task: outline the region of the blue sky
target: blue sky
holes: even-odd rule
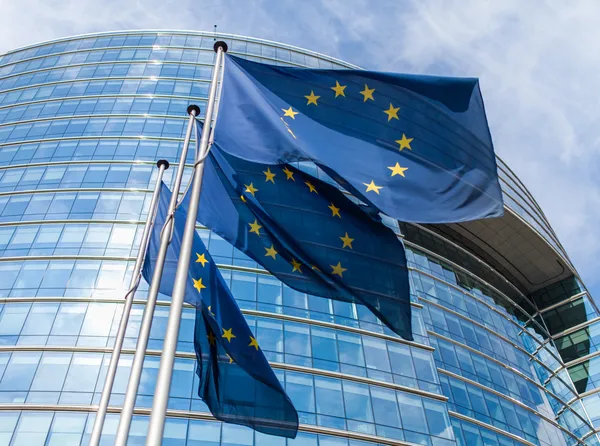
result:
[[[600,37],[600,3],[594,0],[571,2],[548,0],[529,1],[515,0],[491,1],[469,0],[301,0],[221,0],[217,1],[157,0],[8,0],[3,3],[0,18],[0,52],[37,42],[81,33],[129,29],[170,29],[211,30],[216,23],[219,31],[274,40],[318,51],[370,69],[405,72],[479,77],[497,153],[509,164],[537,199],[593,295],[600,296],[597,260],[600,256],[600,178],[598,173],[600,166],[600,52],[597,47]]]

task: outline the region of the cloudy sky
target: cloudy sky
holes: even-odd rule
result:
[[[480,78],[497,153],[508,163],[538,200],[588,286],[598,300],[600,293],[597,260],[600,256],[600,133],[600,50],[600,3],[594,0],[581,0],[570,2],[547,0],[320,0],[222,0],[216,1],[194,0],[4,0],[0,17],[0,52],[41,41],[82,33],[129,29],[170,29],[211,30],[216,23],[219,31],[274,40],[318,51],[356,64],[368,69],[449,75],[475,76]]]

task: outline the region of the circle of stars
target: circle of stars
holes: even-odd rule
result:
[[[386,115],[388,123],[394,120],[400,120],[399,112],[400,114],[401,107],[389,102],[388,108],[381,111]],[[358,92],[362,97],[362,103],[369,101],[376,102],[376,89],[364,83],[364,88]],[[335,85],[328,87],[334,92],[334,99],[347,98],[346,93],[347,85],[340,84],[339,80],[335,80]],[[399,177],[406,178],[406,171],[410,168],[401,166],[400,162],[396,162],[394,166],[385,166],[389,169],[391,177]],[[394,141],[398,145],[398,149],[401,153],[404,149],[412,150],[411,144],[415,138],[410,138],[403,132],[401,138]],[[364,182],[365,189],[365,193],[373,193],[377,195],[381,195],[381,191],[385,187],[377,184],[372,180],[369,182]],[[317,107],[322,96],[317,95],[312,88],[309,93],[303,97],[307,100],[306,106],[313,106]],[[294,120],[300,112],[295,111],[291,105],[289,108],[282,108],[283,114],[282,121],[285,116]],[[286,176],[286,180],[290,180],[295,181],[293,172],[286,166],[283,170]],[[265,182],[269,181],[274,183],[274,175],[269,169],[263,173],[267,176]],[[255,189],[251,183],[245,191],[254,195]],[[305,182],[312,193],[318,193],[314,187],[310,182]],[[332,209],[332,216],[340,217],[339,212],[334,206]],[[290,133],[296,138],[290,128],[288,123],[284,121]]]

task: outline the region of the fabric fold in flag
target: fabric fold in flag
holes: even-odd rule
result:
[[[495,155],[477,79],[406,75],[357,70],[328,70],[272,66],[226,55],[218,118],[215,127],[215,140],[224,152],[249,161],[266,164],[280,164],[308,160],[320,166],[362,201],[375,207],[385,214],[402,221],[426,223],[460,222],[503,215],[503,201],[498,179]]]
[[[293,405],[270,366],[220,273],[198,234],[194,236],[185,300],[196,307],[194,345],[198,361],[196,372],[200,381],[198,393],[215,417],[221,421],[248,426],[263,433],[291,438],[295,438],[298,428],[298,415]],[[175,213],[173,238],[168,251],[159,292],[168,295],[172,294],[175,275],[185,224],[187,209],[183,204]],[[171,193],[167,186],[163,183],[160,195],[156,219],[143,269],[144,278],[149,282],[154,272],[162,228],[167,216]]]
[[[411,314],[408,273],[403,245],[392,231],[382,223],[378,213],[370,214],[349,199],[338,188],[303,172],[290,165],[265,165],[246,161],[224,153],[214,144],[206,161],[198,220],[257,262],[276,277],[293,289],[315,295],[364,305],[391,330],[406,339],[412,340]]]

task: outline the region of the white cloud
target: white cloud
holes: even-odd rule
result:
[[[587,283],[600,285],[600,279],[595,276],[595,261],[600,255],[600,182],[596,173],[600,164],[600,109],[597,98],[600,87],[600,53],[597,48],[600,37],[600,4],[593,0],[581,0],[577,2],[506,0],[502,1],[462,0],[397,1],[339,0],[293,2],[279,1],[172,1],[8,0],[3,3],[0,18],[0,52],[44,40],[82,33],[123,29],[158,28],[211,30],[216,22],[220,31],[277,40],[323,52],[369,68],[450,75],[476,76],[480,79],[497,151],[520,177],[540,203]]]
[[[405,34],[410,37],[410,44],[404,46],[407,58],[416,67],[433,67],[437,60],[445,60],[457,74],[476,75],[480,77],[497,151],[521,178],[540,203],[579,270],[592,283],[599,283],[595,275],[596,261],[600,256],[600,234],[596,229],[600,220],[600,180],[596,174],[600,152],[597,132],[600,113],[595,92],[600,91],[600,55],[596,47],[600,34],[597,20],[600,14],[600,5],[596,2],[524,2],[515,0],[500,2],[445,2],[417,8]]]
[[[524,2],[520,0],[490,1],[440,0],[414,1],[409,7],[404,4],[372,16],[366,14],[371,2],[363,2],[361,8],[346,10],[340,7],[344,2],[328,2],[331,12],[348,25],[348,33],[353,40],[363,39],[374,49],[369,57],[354,55],[362,66],[377,66],[388,70],[448,75],[477,76],[480,80],[497,153],[508,163],[537,199],[587,284],[600,286],[600,278],[596,277],[596,261],[600,256],[600,178],[596,173],[600,164],[600,110],[597,97],[600,90],[600,52],[596,49],[600,36],[600,4],[594,1],[565,2],[553,1]]]

